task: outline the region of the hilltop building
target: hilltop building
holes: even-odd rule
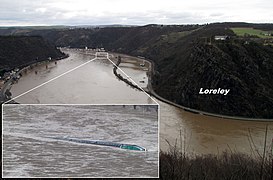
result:
[[[230,37],[226,35],[224,36],[215,36],[214,38],[215,40],[219,40],[223,41],[228,39]]]

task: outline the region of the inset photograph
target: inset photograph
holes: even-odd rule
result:
[[[2,141],[3,143],[2,176],[6,178],[33,177],[137,177],[158,177],[159,173],[158,116],[158,105],[31,105],[5,104],[3,107],[3,119],[2,123],[3,131]]]

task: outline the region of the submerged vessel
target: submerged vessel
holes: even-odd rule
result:
[[[64,138],[56,137],[52,137],[50,138],[60,140],[73,142],[80,143],[89,144],[105,146],[117,147],[118,148],[130,150],[139,151],[147,151],[147,149],[143,147],[137,145],[131,144],[127,144],[112,142],[106,141],[92,140],[88,140],[72,138]]]

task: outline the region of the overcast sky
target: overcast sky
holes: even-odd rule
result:
[[[221,22],[245,22],[268,23],[273,23],[273,0],[163,0],[78,0],[0,0],[0,26],[35,25],[95,25],[118,24],[136,25],[153,24],[187,24]]]

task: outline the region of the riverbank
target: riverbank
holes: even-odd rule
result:
[[[148,83],[146,93],[150,94],[151,95],[157,99],[163,102],[176,107],[192,113],[209,116],[221,118],[226,119],[236,120],[251,121],[252,121],[273,122],[273,119],[252,118],[244,117],[232,116],[224,115],[202,111],[195,109],[194,109],[180,105],[168,100],[157,94],[154,90],[152,86],[152,78],[154,75],[155,74],[154,69],[154,63],[152,60],[142,59],[137,60],[139,65],[140,63],[144,62],[143,61],[149,64],[147,75],[148,77]],[[126,83],[132,87],[140,90],[140,88],[121,76],[121,75],[114,72],[114,73],[117,77],[118,78]],[[122,62],[120,62],[115,65],[118,66]]]
[[[137,85],[133,84],[132,82],[125,78],[123,78],[123,76],[121,74],[117,73],[117,68],[121,62],[121,60],[120,56],[118,56],[118,60],[117,62],[115,67],[114,65],[113,72],[118,79],[125,82],[127,84],[133,88],[137,89],[141,91],[141,88]]]
[[[21,77],[24,71],[25,72],[31,69],[35,66],[42,65],[48,63],[50,61],[55,61],[55,62],[66,58],[70,56],[68,54],[64,54],[66,55],[50,60],[46,59],[46,60],[33,63],[27,65],[23,67],[18,67],[19,69],[19,71],[17,72],[9,78],[9,80],[5,82],[0,91],[0,104],[1,104],[11,99],[12,94],[10,92],[10,90],[12,86],[15,82],[19,80],[17,77]],[[8,94],[6,93],[10,94],[10,96],[5,95]],[[16,102],[14,101],[14,103],[18,103]]]

